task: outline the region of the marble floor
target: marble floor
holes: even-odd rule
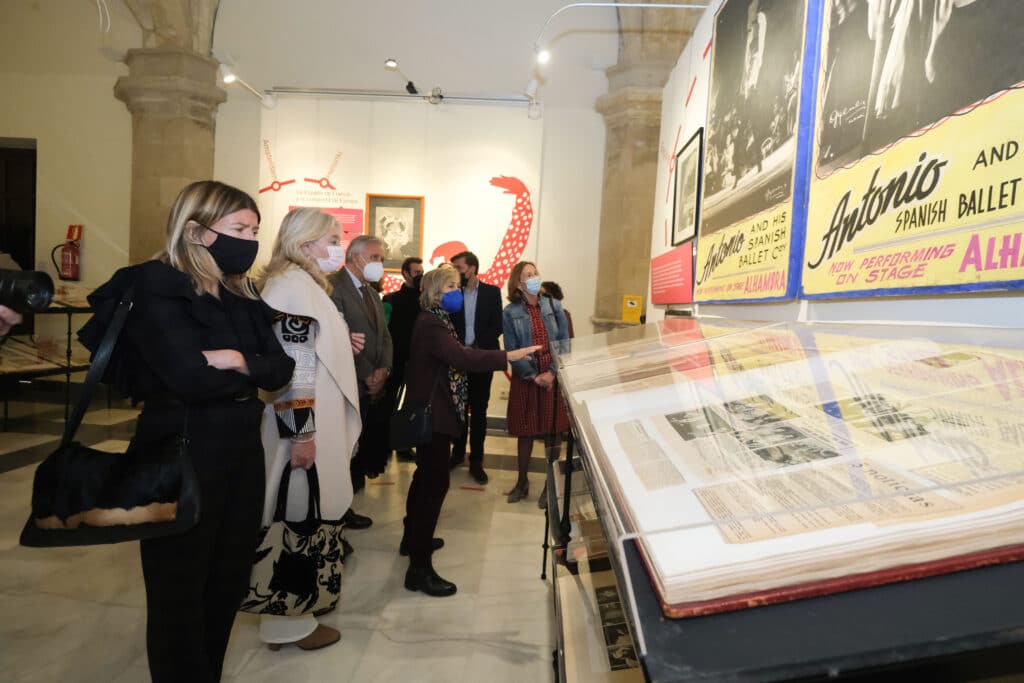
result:
[[[464,466],[456,470],[438,529],[447,546],[435,555],[435,568],[460,588],[453,598],[432,598],[405,590],[402,584],[408,561],[397,554],[406,493],[414,466],[392,461],[386,473],[357,495],[354,509],[375,519],[371,529],[347,533],[355,552],[346,565],[340,607],[322,621],[342,631],[341,643],[313,653],[289,647],[273,653],[259,643],[256,616],[240,614],[232,634],[223,680],[236,682],[387,681],[551,681],[555,642],[550,585],[540,579],[544,518],[535,504],[542,485],[542,448],[535,448],[530,501],[509,506],[503,494],[513,485],[515,440],[496,435],[488,437],[485,465],[491,478],[488,486],[477,486]],[[34,465],[56,446],[63,421],[63,405],[14,401],[9,406],[7,430],[0,432],[0,612],[0,679],[21,682],[142,682],[148,680],[144,646],[145,602],[137,544],[63,549],[31,549],[18,546],[18,535],[28,513]],[[84,444],[121,449],[132,432],[134,412],[123,407],[91,410],[79,433]]]

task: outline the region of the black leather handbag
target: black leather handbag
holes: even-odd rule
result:
[[[89,448],[73,439],[88,407],[94,390],[104,373],[132,305],[133,294],[130,288],[122,297],[104,336],[94,355],[78,403],[66,424],[60,446],[39,465],[34,476],[31,514],[19,538],[22,546],[49,547],[102,544],[139,540],[181,533],[191,528],[198,522],[200,511],[198,481],[187,451],[186,426],[182,434],[143,444],[133,439],[125,453],[112,453]]]
[[[405,401],[405,387],[402,388],[403,394],[399,399],[400,407],[390,418],[389,433],[389,449],[403,451],[407,451],[422,444],[429,443],[432,437],[432,425],[431,404],[429,400],[425,406],[410,406]],[[430,394],[432,398],[440,378],[440,372],[436,378]]]

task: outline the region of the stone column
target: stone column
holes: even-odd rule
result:
[[[133,131],[132,191],[130,221],[129,259],[132,264],[150,258],[164,247],[166,240],[166,223],[170,206],[180,190],[190,182],[211,177],[213,172],[215,115],[218,105],[227,99],[218,82],[218,63],[209,58],[219,0],[124,0],[143,32],[143,48],[129,50],[125,58],[130,74],[117,80],[114,95],[125,103],[132,115]]]
[[[170,207],[180,190],[188,183],[213,176],[215,116],[218,105],[226,100],[226,93],[218,84],[218,62],[186,49],[175,47],[129,49],[126,59],[130,74],[117,80],[114,95],[125,103],[132,115],[133,129],[132,190],[129,252],[130,262],[135,263],[149,259],[165,245],[166,223]]]
[[[609,81],[609,92],[597,100],[596,110],[603,115],[606,125],[605,161],[600,227],[598,272],[593,323],[597,332],[614,328],[621,319],[622,298],[625,294],[646,296],[650,269],[650,245],[659,150],[662,95],[664,86],[700,15],[700,11],[657,9],[620,9],[620,61],[606,71]]]

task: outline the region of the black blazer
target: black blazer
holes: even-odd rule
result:
[[[384,302],[390,303],[392,308],[388,328],[392,339],[393,349],[393,377],[400,380],[409,356],[413,326],[421,310],[419,301],[420,293],[416,288],[404,285],[400,289],[383,297]]]
[[[500,348],[498,338],[502,335],[503,327],[503,309],[501,301],[501,291],[499,287],[482,282],[478,282],[476,308],[474,322],[475,339],[474,344],[477,348],[491,350]],[[460,311],[452,319],[461,341],[466,340],[465,328],[466,323],[464,311]]]

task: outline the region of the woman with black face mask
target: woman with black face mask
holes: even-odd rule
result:
[[[263,407],[257,389],[275,390],[292,378],[294,361],[285,354],[272,331],[274,312],[261,301],[246,276],[256,257],[260,216],[254,201],[243,191],[211,180],[186,186],[173,204],[168,222],[166,248],[153,260],[121,270],[90,299],[101,317],[131,286],[134,303],[116,348],[108,377],[142,409],[133,441],[140,444],[184,431],[200,488],[200,521],[185,534],[141,541],[141,553],[147,600],[147,646],[151,676],[156,683],[185,681],[210,682],[219,680],[228,640],[236,612],[246,594],[262,517],[264,486],[264,460],[260,429]]]
[[[405,577],[405,588],[436,597],[451,596],[457,591],[456,585],[440,577],[432,567],[431,553],[443,546],[443,539],[432,537],[449,485],[449,462],[453,438],[461,432],[460,420],[464,419],[468,397],[468,372],[494,371],[504,369],[506,363],[528,358],[540,347],[529,345],[514,351],[474,349],[460,343],[450,316],[460,310],[463,304],[458,271],[446,265],[423,275],[420,303],[422,309],[414,326],[407,375],[406,404],[413,406],[431,405],[432,434],[430,442],[417,447],[417,465],[408,494],[404,532],[399,553],[410,556],[410,566]]]

